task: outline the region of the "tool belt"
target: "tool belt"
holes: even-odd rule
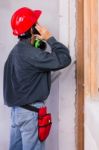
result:
[[[52,118],[50,113],[47,113],[47,107],[46,106],[44,107],[39,108],[29,105],[25,105],[21,106],[21,107],[28,110],[33,111],[38,113],[38,137],[41,142],[42,142],[46,140],[50,132],[51,127],[52,123]]]

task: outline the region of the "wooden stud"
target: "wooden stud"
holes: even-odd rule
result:
[[[77,138],[76,136],[77,144],[77,150],[84,150],[84,1],[82,0],[77,0],[77,40],[76,38],[77,43],[77,47],[76,54],[77,62],[76,66],[77,70],[76,71],[77,91],[76,97],[77,115],[76,125],[77,129],[76,132],[77,130]]]
[[[90,16],[91,20],[90,25],[91,23],[91,31],[90,29],[91,35],[90,33],[91,38],[90,36],[91,41],[90,44],[91,42],[91,47],[90,52],[91,56],[90,61],[91,59],[90,63],[91,77],[91,82],[90,80],[91,84],[91,98],[93,98],[97,97],[98,92],[97,88],[98,90],[97,83],[97,59],[98,43],[98,0],[90,0],[91,5],[90,3],[91,8],[90,6],[91,11],[89,12],[91,12]]]

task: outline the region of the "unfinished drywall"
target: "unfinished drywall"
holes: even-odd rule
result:
[[[59,150],[66,150],[66,149],[70,150],[74,150],[76,149],[75,140],[75,101],[75,94],[76,90],[75,83],[75,47],[76,29],[76,1],[68,0],[60,0],[59,10],[60,18],[59,25],[60,23],[60,30],[59,35],[61,43],[62,42],[69,47],[72,59],[72,63],[71,64],[68,68],[61,71],[61,75],[59,78]]]
[[[50,95],[47,101],[47,104],[49,109],[52,113],[53,117],[53,124],[50,136],[49,137],[46,142],[46,150],[64,150],[68,149],[71,150],[75,150],[75,63],[74,65],[75,59],[75,33],[76,29],[75,24],[76,26],[75,19],[76,21],[75,14],[75,0],[73,2],[70,0],[52,0],[48,1],[38,0],[31,1],[31,0],[26,1],[14,0],[10,0],[6,2],[1,0],[0,1],[0,13],[2,17],[1,19],[0,17],[0,23],[1,27],[0,30],[0,50],[2,55],[0,55],[0,77],[1,81],[0,88],[0,121],[1,119],[0,128],[0,149],[4,150],[8,149],[10,125],[10,109],[3,105],[2,85],[3,81],[3,67],[7,56],[11,49],[17,41],[17,39],[16,38],[12,36],[10,25],[10,18],[13,12],[17,9],[21,7],[25,6],[29,7],[33,9],[39,9],[43,10],[43,13],[39,21],[42,25],[47,26],[47,27],[53,34],[56,38],[62,42],[67,46],[69,46],[71,55],[72,57],[72,62],[70,66],[66,69],[56,72],[52,73],[52,86]]]
[[[90,150],[88,149],[93,150],[98,150],[99,148],[99,135],[98,131],[99,125],[99,97],[96,101],[96,99],[89,98],[86,98],[85,107],[85,150]]]

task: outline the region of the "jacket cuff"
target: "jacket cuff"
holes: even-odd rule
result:
[[[51,47],[56,41],[56,40],[53,36],[51,37],[47,40],[47,42]]]

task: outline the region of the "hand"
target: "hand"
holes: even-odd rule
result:
[[[37,29],[40,34],[41,35],[35,35],[36,37],[42,40],[48,41],[47,40],[53,35],[44,27],[42,27],[38,24],[36,24],[35,28]]]

